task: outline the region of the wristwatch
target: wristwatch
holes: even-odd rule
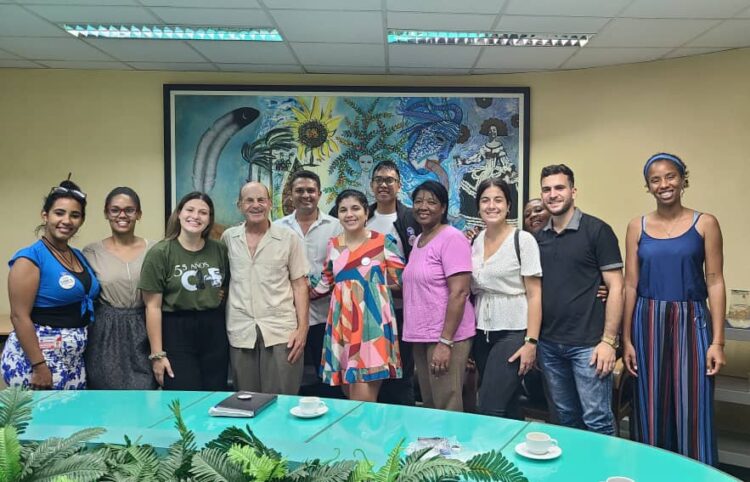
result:
[[[449,348],[453,348],[455,342],[446,338],[442,337],[439,338],[439,343],[443,344],[449,347]]]
[[[611,337],[606,335],[602,335],[601,340],[603,342],[609,345],[614,349],[618,349],[620,345],[618,337]]]

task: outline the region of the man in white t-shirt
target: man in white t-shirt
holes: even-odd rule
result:
[[[369,207],[369,218],[367,222],[367,227],[383,234],[390,234],[394,236],[401,254],[407,262],[417,235],[421,233],[421,227],[414,219],[411,208],[405,206],[397,200],[401,188],[400,175],[397,165],[391,161],[381,161],[375,167],[372,174],[371,187],[377,201]],[[396,313],[398,329],[398,335],[403,371],[403,379],[391,379],[384,381],[379,393],[378,402],[389,403],[404,405],[415,405],[413,378],[414,374],[414,364],[411,344],[402,341],[403,323],[403,306],[400,292],[394,292],[394,308]]]
[[[331,238],[340,234],[342,230],[339,220],[319,210],[318,205],[321,194],[320,177],[312,171],[302,170],[293,173],[290,179],[292,204],[295,210],[289,215],[277,220],[275,224],[286,227],[296,233],[303,242],[310,268],[310,275],[320,276],[325,261],[327,245]],[[326,296],[310,301],[309,322],[305,352],[306,364],[314,369],[318,381],[320,381],[319,372],[330,297]],[[323,387],[317,386],[312,391],[319,395],[332,396]]]

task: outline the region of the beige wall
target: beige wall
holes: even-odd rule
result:
[[[532,195],[538,194],[538,172],[546,163],[567,162],[576,172],[580,207],[610,222],[622,241],[628,220],[652,208],[654,203],[644,191],[640,170],[648,155],[661,150],[678,153],[689,166],[692,182],[685,199],[688,205],[717,215],[725,234],[726,278],[728,287],[750,289],[750,264],[745,249],[750,227],[741,184],[750,178],[750,88],[750,49],[653,63],[566,72],[460,77],[420,77],[228,74],[208,73],[24,70],[0,69],[0,188],[5,224],[0,242],[0,259],[7,260],[16,249],[31,242],[43,195],[70,171],[91,198],[89,217],[76,242],[79,247],[108,233],[100,211],[103,197],[112,186],[128,184],[142,194],[145,214],[139,233],[152,238],[160,238],[163,219],[163,138],[162,83],[184,83],[501,86],[529,86],[531,90],[531,151]],[[0,314],[9,312],[5,295],[0,296]],[[0,277],[0,291],[6,292],[5,274]]]

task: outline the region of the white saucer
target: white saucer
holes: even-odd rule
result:
[[[558,457],[562,454],[562,450],[559,446],[553,445],[550,449],[546,454],[535,454],[527,451],[525,442],[521,442],[515,446],[515,452],[524,457],[533,459],[538,460],[549,460],[554,459]]]
[[[298,405],[290,409],[290,413],[294,416],[300,418],[315,418],[321,416],[326,413],[327,413],[328,409],[327,405],[321,404],[320,408],[313,412],[303,412]]]

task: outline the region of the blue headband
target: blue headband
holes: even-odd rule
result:
[[[684,163],[676,156],[666,153],[658,153],[649,158],[645,163],[643,171],[644,178],[648,183],[648,171],[653,163],[659,161],[664,160],[672,162],[677,168],[683,178],[686,170]]]

